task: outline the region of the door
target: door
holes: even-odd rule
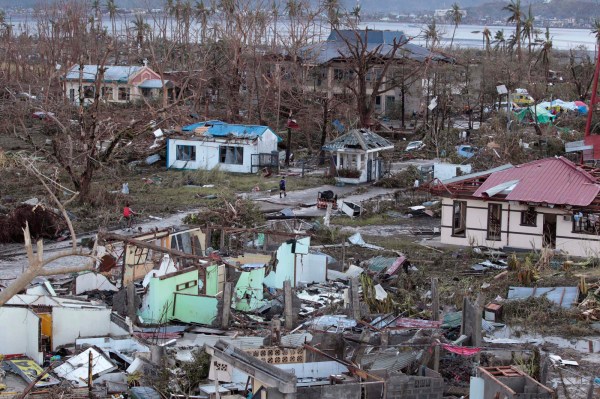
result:
[[[557,216],[554,214],[543,214],[543,244],[545,247],[556,248],[556,232]]]
[[[373,162],[370,158],[368,161],[367,159],[367,182],[371,182],[373,180],[372,176]]]

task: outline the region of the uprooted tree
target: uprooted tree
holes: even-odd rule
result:
[[[84,271],[93,270],[98,259],[96,245],[90,250],[85,249],[77,245],[77,238],[73,226],[65,208],[66,205],[77,197],[77,193],[69,200],[63,203],[55,196],[46,182],[45,178],[30,160],[23,158],[22,162],[27,171],[38,179],[46,190],[54,203],[58,208],[63,217],[71,235],[71,246],[69,250],[62,251],[54,255],[48,257],[44,257],[43,241],[38,239],[34,248],[29,227],[27,222],[23,231],[25,248],[27,256],[28,266],[23,273],[18,276],[10,285],[0,292],[0,307],[7,303],[12,297],[26,288],[36,277],[76,273]],[[80,264],[75,266],[54,267],[48,268],[47,266],[58,261],[74,257],[87,259]]]

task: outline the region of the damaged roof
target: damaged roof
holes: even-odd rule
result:
[[[256,125],[231,124],[217,120],[200,122],[189,125],[182,128],[182,132],[195,132],[200,131],[205,136],[222,137],[233,136],[240,138],[254,139],[261,136],[268,131],[272,131],[268,126]],[[278,142],[283,141],[277,134]]]
[[[420,62],[424,62],[428,60],[448,62],[454,62],[454,59],[439,53],[432,52],[425,47],[414,44],[409,41],[413,38],[408,37],[401,31],[379,30],[372,30],[346,30],[332,31],[327,40],[325,41],[303,47],[300,51],[301,56],[306,62],[310,61],[316,64],[323,64],[336,59],[345,58],[350,58],[352,55],[349,47],[362,47],[362,43],[366,42],[366,52],[375,52],[378,56],[391,57],[394,47],[394,43],[398,43],[402,44],[392,56],[397,59],[408,59]]]
[[[539,160],[516,166],[516,167],[492,173],[472,196],[482,198],[492,198],[498,195],[508,201],[543,203],[561,205],[584,206],[589,205],[596,197],[600,191],[600,186],[594,177],[565,158],[559,157]]]
[[[143,66],[105,66],[104,78],[104,82],[116,82],[127,83],[131,77],[144,68]],[[84,82],[95,82],[98,74],[98,65],[84,65],[82,76]],[[74,65],[67,73],[65,76],[65,80],[79,80],[80,74],[79,65]]]
[[[361,149],[365,151],[377,149],[383,150],[386,149],[391,149],[395,146],[391,142],[368,129],[354,129],[324,145],[322,148],[326,151],[335,151],[347,149]]]

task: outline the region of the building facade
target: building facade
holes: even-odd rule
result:
[[[517,166],[507,165],[488,171],[458,177],[442,181],[432,181],[428,187],[431,192],[442,196],[441,243],[467,246],[484,246],[501,249],[539,250],[544,247],[554,248],[570,255],[583,257],[600,256],[600,210],[598,196],[600,189],[598,178],[592,173],[562,157],[540,160]]]
[[[206,121],[183,127],[181,135],[169,138],[167,142],[167,168],[182,169],[194,169],[211,170],[217,168],[224,171],[239,173],[254,173],[263,168],[278,168],[278,157],[277,146],[280,139],[268,126],[228,124],[220,121]]]

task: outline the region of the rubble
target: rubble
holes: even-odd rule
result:
[[[474,365],[489,358],[489,338],[500,325],[500,311],[465,298],[462,310],[440,309],[438,282],[423,279],[421,266],[407,254],[366,243],[360,234],[353,235],[340,249],[357,248],[369,255],[363,260],[328,256],[327,246],[312,247],[308,223],[289,220],[272,220],[267,228],[212,227],[156,230],[134,236],[102,233],[98,242],[101,258],[95,271],[33,282],[25,294],[15,295],[0,311],[0,322],[9,326],[12,319],[25,321],[0,330],[0,353],[10,356],[26,356],[38,365],[52,364],[52,383],[67,382],[75,389],[93,387],[109,394],[128,394],[136,398],[153,398],[167,388],[174,397],[180,397],[185,365],[205,360],[205,374],[188,394],[201,397],[250,395],[291,395],[299,398],[335,396],[359,399],[362,391],[373,397],[442,399],[468,390],[472,378],[483,378],[484,370],[473,375]],[[507,263],[494,258],[477,263],[483,267],[504,271]],[[170,376],[159,390],[159,366]],[[564,301],[571,301],[571,288],[566,287]],[[592,296],[584,306],[595,307]]]

